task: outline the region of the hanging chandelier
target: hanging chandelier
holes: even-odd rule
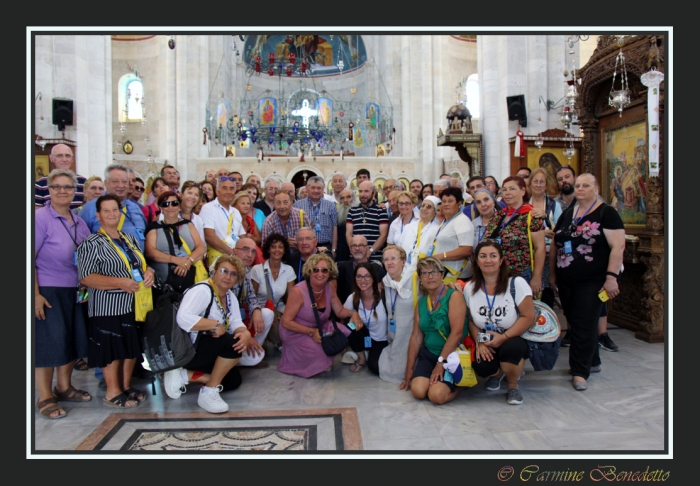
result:
[[[625,61],[625,57],[622,51],[622,46],[624,43],[624,38],[619,38],[618,43],[620,50],[615,59],[615,65],[612,82],[611,89],[609,96],[609,105],[618,109],[620,118],[622,115],[623,108],[630,104],[630,93],[628,83]],[[621,86],[619,90],[615,90],[615,79],[617,74],[618,62],[620,65],[620,74]]]

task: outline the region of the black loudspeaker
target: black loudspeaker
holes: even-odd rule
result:
[[[65,98],[52,98],[52,123],[58,126],[59,131],[65,130],[65,126],[73,126],[73,100]]]
[[[516,95],[506,97],[508,110],[509,120],[518,120],[522,127],[527,127],[527,117],[525,105],[525,99],[524,95]]]

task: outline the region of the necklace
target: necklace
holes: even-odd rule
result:
[[[321,291],[316,291],[312,289],[314,293],[315,294],[316,294],[320,295],[323,291],[323,289],[319,290]]]

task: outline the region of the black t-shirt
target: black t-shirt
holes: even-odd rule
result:
[[[624,225],[617,211],[612,207],[604,203],[578,221],[575,230],[571,228],[574,215],[574,206],[570,206],[560,217],[555,228],[554,242],[557,250],[556,274],[558,280],[569,282],[604,281],[606,276],[610,252],[610,247],[604,234],[603,229],[615,230],[624,229]],[[565,242],[571,242],[571,251],[567,253],[565,249]]]

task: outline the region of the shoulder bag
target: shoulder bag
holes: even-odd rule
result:
[[[327,356],[335,356],[344,350],[349,344],[348,338],[339,330],[332,312],[331,313],[331,318],[334,329],[331,333],[324,333],[318,312],[317,306],[309,280],[306,280],[308,291],[318,328],[321,335],[322,347]]]
[[[265,308],[271,309],[274,313],[273,323],[267,337],[274,344],[281,346],[282,342],[279,333],[279,325],[282,313],[277,308],[274,302],[274,296],[269,279],[269,271],[264,268],[264,274],[266,285],[268,298],[265,304]]]
[[[176,265],[172,264],[168,264],[168,274],[164,285],[169,285],[176,291],[182,293],[188,288],[194,285],[197,269],[194,265],[190,267],[186,275],[182,276],[177,275],[174,271]],[[170,255],[177,256],[176,251],[175,253],[172,231],[169,227],[161,226],[167,241]]]
[[[554,311],[546,304],[540,301],[533,300],[535,311],[535,318],[532,324],[526,332],[520,336],[526,340],[530,348],[530,361],[535,371],[549,370],[553,369],[559,355],[561,341],[560,334],[560,325]],[[512,298],[516,308],[516,315],[520,315],[518,307],[516,302],[514,278],[511,277],[509,285]]]

